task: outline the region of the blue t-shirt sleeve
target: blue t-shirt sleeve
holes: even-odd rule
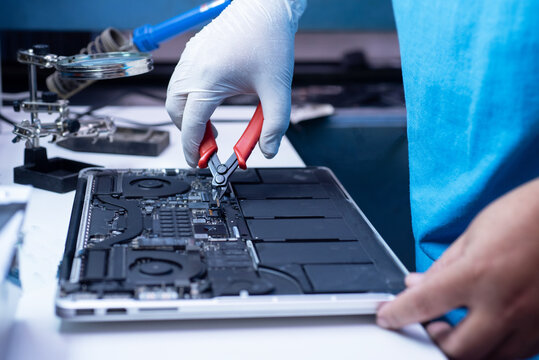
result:
[[[452,0],[417,1],[413,0],[394,0],[394,8],[399,36],[408,118],[408,130],[412,219],[417,253],[417,269],[424,272],[464,230],[481,209],[500,196],[529,180],[539,176],[539,27],[537,21],[539,1],[480,0],[476,1]]]

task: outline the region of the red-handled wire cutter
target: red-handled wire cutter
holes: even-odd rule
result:
[[[213,189],[212,196],[214,200],[221,199],[225,192],[228,185],[229,179],[238,166],[242,169],[247,169],[246,162],[257,143],[260,137],[263,123],[263,114],[261,104],[259,103],[253,116],[243,134],[233,148],[234,152],[224,164],[220,162],[217,153],[218,148],[216,143],[211,124],[209,120],[206,125],[206,130],[199,149],[200,158],[198,164],[199,168],[204,168],[209,167],[213,177],[212,184]]]

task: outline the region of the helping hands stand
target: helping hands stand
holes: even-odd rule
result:
[[[40,65],[44,67],[50,67],[51,60],[56,60],[56,56],[49,54],[48,45],[37,45],[25,52],[35,56],[21,57],[21,51],[17,59],[28,64],[30,99],[21,103],[14,103],[14,110],[30,112],[30,121],[25,120],[20,124],[15,125],[13,132],[16,136],[13,140],[14,144],[25,138],[26,146],[24,154],[24,165],[14,168],[14,182],[20,184],[28,184],[42,189],[60,193],[64,193],[75,189],[79,171],[88,167],[92,167],[96,165],[79,162],[57,157],[49,160],[46,148],[39,145],[39,138],[52,133],[54,138],[56,131],[62,132],[72,130],[77,131],[80,127],[79,123],[68,120],[68,100],[58,100],[55,93],[44,93],[41,99],[37,99],[37,84],[36,67]],[[38,112],[58,113],[59,117],[53,127],[43,127],[38,117]]]
[[[110,136],[116,130],[111,118],[106,117],[91,121],[85,122],[69,119],[68,100],[59,100],[55,93],[44,92],[39,100],[37,94],[37,78],[36,73],[37,67],[44,68],[56,68],[64,76],[76,79],[108,79],[142,74],[153,69],[153,62],[148,54],[140,53],[108,53],[88,55],[78,55],[70,57],[60,57],[49,53],[48,45],[36,45],[31,49],[18,51],[17,61],[28,65],[30,95],[30,99],[14,105],[15,111],[22,111],[30,113],[30,120],[25,120],[15,125],[13,142],[26,141],[24,165],[14,168],[14,183],[28,184],[42,189],[60,193],[64,193],[75,189],[79,171],[88,167],[95,167],[96,165],[84,163],[57,157],[49,159],[45,148],[39,145],[40,138],[51,135],[53,143],[59,139],[84,136],[89,137]],[[38,117],[38,113],[58,113],[59,117],[52,123],[42,123]]]

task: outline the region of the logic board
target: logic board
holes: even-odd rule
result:
[[[255,169],[235,172],[228,190],[219,202],[211,199],[211,174],[204,170],[161,169],[121,170],[97,169],[86,170],[80,177],[63,261],[60,268],[60,285],[59,298],[75,301],[83,299],[132,299],[144,301],[208,299],[226,296],[281,295],[378,292],[395,293],[403,289],[403,268],[393,257],[352,201],[327,169],[319,168],[294,169]]]

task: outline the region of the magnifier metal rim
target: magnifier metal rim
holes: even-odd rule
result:
[[[84,80],[85,79],[92,79],[94,80],[120,78],[142,74],[153,70],[153,60],[150,54],[146,53],[124,52],[108,52],[110,53],[82,54],[67,57],[59,58],[55,66],[60,73],[62,77]],[[101,64],[95,64],[96,61],[101,62]],[[86,63],[92,65],[83,65]]]

